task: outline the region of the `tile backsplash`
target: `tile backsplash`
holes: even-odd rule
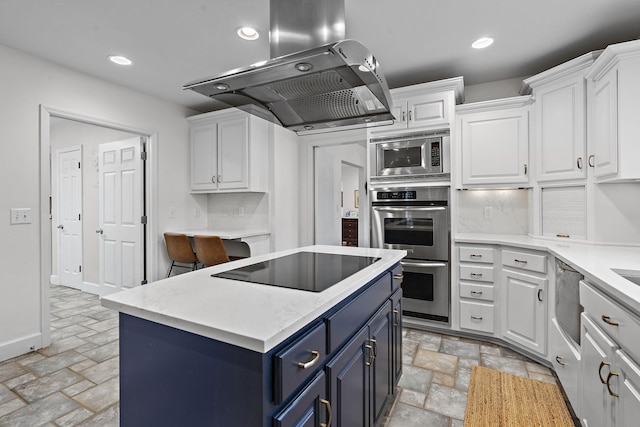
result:
[[[514,189],[512,190],[480,190],[456,191],[458,205],[457,228],[457,233],[504,234],[511,234],[524,235],[528,234],[529,189]],[[492,218],[485,217],[492,216]]]
[[[231,230],[261,229],[265,230],[269,228],[269,198],[267,193],[218,193],[208,195],[208,228],[212,229]]]

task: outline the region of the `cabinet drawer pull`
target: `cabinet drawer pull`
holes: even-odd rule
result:
[[[404,276],[402,273],[400,274],[395,274],[393,277],[394,280],[403,280]]]
[[[595,155],[590,155],[588,158],[588,165],[593,168],[594,167],[595,167],[594,159]]]
[[[469,317],[473,320],[483,320],[483,317],[479,316],[476,316],[472,315]]]
[[[542,302],[543,300],[541,295],[542,295],[543,290],[541,289],[539,289],[537,293],[537,297],[538,301]]]
[[[527,262],[529,261],[525,260],[514,259],[514,262],[525,264],[529,263]]]
[[[610,316],[604,315],[602,315],[601,318],[604,322],[610,325],[615,326],[619,326],[619,323],[611,320]]]
[[[482,277],[482,273],[476,273],[472,272],[471,274],[470,272],[470,276],[475,277]]]
[[[215,175],[211,177],[211,181],[214,185],[216,182],[216,177]]]
[[[328,422],[326,423],[320,423],[320,427],[331,427],[332,421],[332,410],[331,405],[329,401],[325,399],[320,399],[320,402],[326,406],[327,408],[328,418]]]
[[[583,167],[582,161],[582,157],[578,157],[576,163],[579,170],[580,168],[580,171]]]
[[[405,122],[406,120],[406,111],[403,111],[402,114],[402,122]]]
[[[393,326],[400,326],[400,322],[399,319],[400,319],[399,315],[399,311],[397,310],[393,310],[394,317],[394,321]]]
[[[470,291],[471,294],[476,295],[482,295],[483,293],[483,291],[472,291],[474,290]]]
[[[375,357],[373,353],[373,348],[371,345],[365,344],[365,348],[368,350],[369,354],[369,361],[365,362],[366,367],[367,366],[371,366],[372,365],[374,360],[375,360]]]
[[[567,364],[561,360],[563,359],[563,358],[559,356],[556,356],[555,359],[556,360],[558,364],[563,365],[563,366]]]
[[[528,169],[527,164],[524,164],[524,175],[528,175],[527,174]]]
[[[607,378],[606,382],[607,390],[610,395],[614,397],[619,397],[619,394],[612,392],[612,391],[610,387],[610,380],[612,376],[619,376],[619,373],[615,372],[610,372]]]
[[[409,116],[407,117],[409,117],[409,121],[412,121],[412,110],[409,110],[409,114],[408,112]]]
[[[604,378],[602,376],[602,368],[605,366],[610,366],[610,363],[605,361],[602,361],[600,364],[598,371],[598,375],[600,380],[602,384],[606,384],[606,382]]]
[[[472,258],[482,258],[482,254],[470,254],[469,257]]]
[[[318,351],[313,350],[311,353],[313,357],[310,361],[306,362],[298,362],[298,367],[303,369],[307,369],[311,367],[317,363],[319,361],[320,357],[320,353]]]
[[[570,238],[570,235],[566,234],[556,234],[556,237],[563,238]]]

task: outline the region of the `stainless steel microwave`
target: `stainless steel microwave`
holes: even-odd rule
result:
[[[436,133],[432,132],[413,133],[398,136],[375,138],[370,141],[373,156],[372,160],[373,172],[372,176],[380,178],[403,177],[407,178],[430,175],[437,175],[449,172],[449,131]]]

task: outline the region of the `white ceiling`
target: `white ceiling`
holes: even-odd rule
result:
[[[182,84],[268,59],[269,0],[0,0],[0,44],[23,51],[89,74],[202,111],[210,110],[215,104],[202,95],[182,90]],[[521,0],[345,0],[347,37],[360,41],[376,55],[391,88],[463,75],[467,85],[531,75],[590,51],[603,48],[609,44],[640,38],[640,0],[539,0],[525,2]],[[257,26],[263,36],[256,42],[242,41],[235,34],[235,28],[242,25]],[[126,68],[113,65],[106,58],[111,54],[125,55],[134,61],[134,66]],[[470,44],[481,35],[495,38],[495,44],[484,50],[471,49]]]

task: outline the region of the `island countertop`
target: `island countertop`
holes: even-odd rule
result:
[[[239,260],[175,276],[145,285],[102,297],[102,305],[133,316],[259,352],[265,353],[347,297],[397,263],[406,255],[406,251],[318,245],[277,252]],[[210,275],[216,273],[304,251],[311,252],[365,256],[381,259],[321,292],[312,292],[214,277]]]

